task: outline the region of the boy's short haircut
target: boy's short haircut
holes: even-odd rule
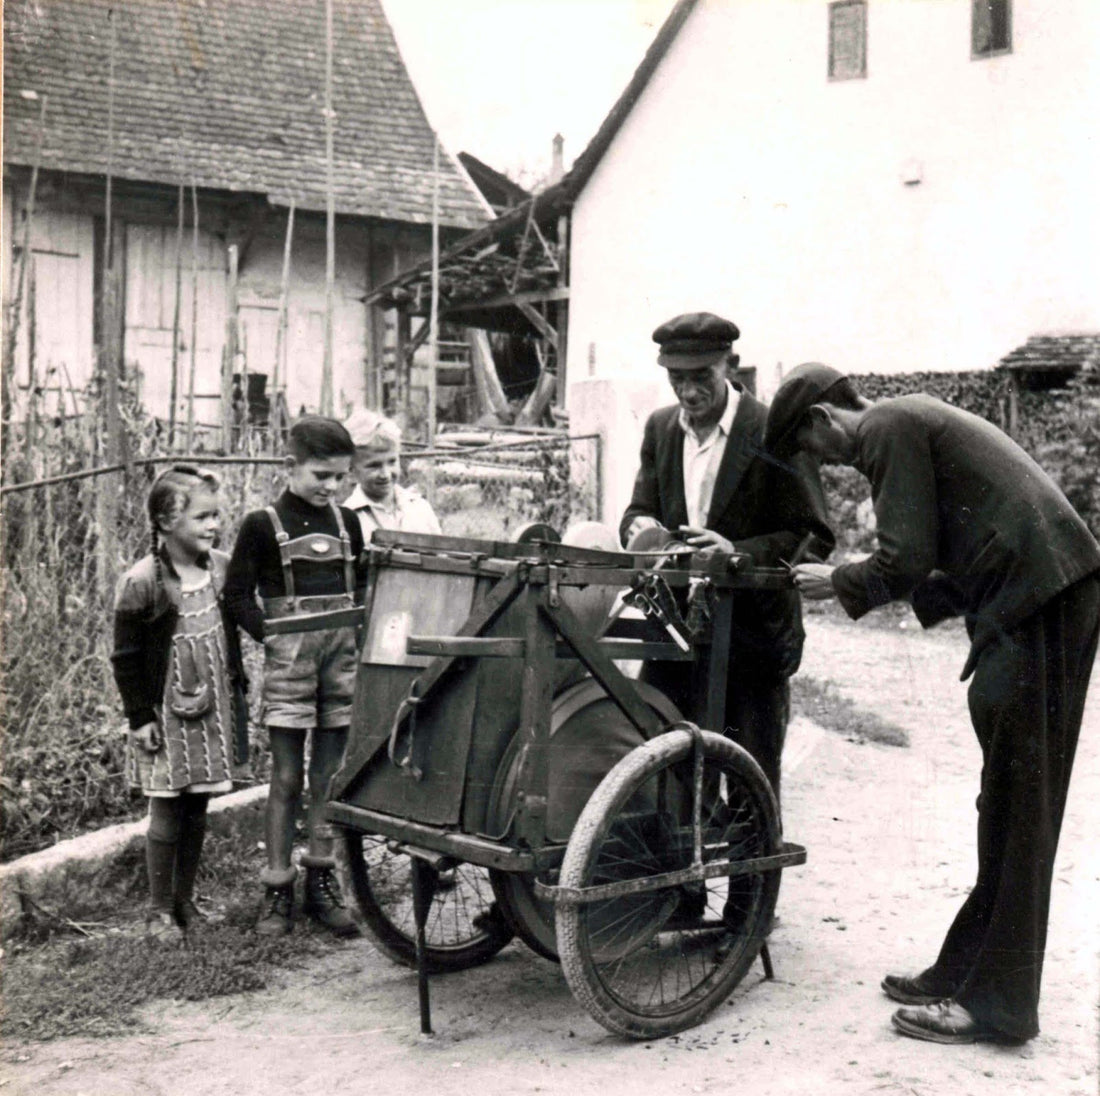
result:
[[[288,453],[298,464],[313,459],[326,459],[334,457],[355,457],[355,446],[346,428],[336,419],[323,416],[309,415],[298,419],[290,429],[288,437]]]
[[[397,423],[378,412],[367,408],[359,408],[344,422],[358,452],[394,448],[400,448],[401,432]]]

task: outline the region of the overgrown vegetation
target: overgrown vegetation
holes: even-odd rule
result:
[[[145,940],[132,887],[107,888],[77,926],[58,919],[44,918],[22,938],[7,944],[2,981],[4,1037],[41,1041],[64,1036],[99,1036],[132,1033],[141,1022],[136,1009],[158,999],[195,1001],[263,989],[278,972],[301,964],[304,960],[342,946],[340,942],[299,926],[291,936],[265,939],[252,932],[258,904],[257,880],[261,865],[259,853],[239,837],[209,839],[200,884],[216,917],[185,947]]]

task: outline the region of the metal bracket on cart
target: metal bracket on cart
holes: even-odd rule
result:
[[[634,577],[630,590],[623,595],[623,604],[639,609],[662,626],[673,641],[683,651],[690,651],[691,646],[687,638],[688,627],[680,613],[669,586],[659,574],[639,572]]]
[[[730,877],[753,874],[799,865],[806,862],[807,854],[805,847],[785,841],[779,853],[768,856],[736,861],[725,860],[696,864],[679,870],[641,878],[582,888],[563,887],[534,880],[534,890],[537,898],[561,904],[582,905],[617,897],[655,891],[724,876]]]

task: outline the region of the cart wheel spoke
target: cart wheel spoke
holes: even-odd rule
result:
[[[596,902],[557,906],[556,919],[558,946],[567,980],[577,999],[609,1030],[640,1039],[669,1034],[698,1022],[730,994],[759,952],[775,905],[779,871],[726,877],[620,895]],[[693,858],[693,740],[690,732],[676,730],[637,748],[615,767],[593,795],[578,820],[561,869],[561,886],[573,888],[644,879],[691,866]],[[758,765],[745,751],[721,736],[703,731],[702,860],[746,859],[775,852],[782,842],[773,792]]]
[[[437,888],[425,927],[429,968],[434,971],[461,970],[487,961],[510,941],[512,933],[496,913],[487,869],[461,862],[454,868],[454,882]],[[403,965],[416,966],[416,933],[412,896],[412,867],[409,855],[391,850],[385,838],[349,830],[345,836],[351,878],[357,902],[373,938],[384,953]]]

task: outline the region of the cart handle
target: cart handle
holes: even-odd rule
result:
[[[397,708],[392,725],[387,749],[390,761],[401,768],[405,773],[418,781],[422,779],[424,773],[414,762],[414,745],[416,725],[416,709],[422,699],[418,694],[419,678],[415,678],[410,684],[408,692]],[[403,759],[397,760],[397,742],[406,713],[408,715],[409,733],[407,750]]]

